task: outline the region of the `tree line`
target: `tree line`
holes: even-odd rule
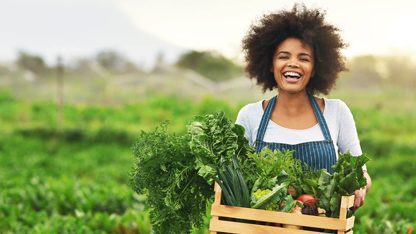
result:
[[[340,81],[343,85],[349,86],[355,89],[373,87],[396,86],[414,90],[416,89],[416,80],[414,74],[416,74],[416,64],[411,58],[402,55],[396,56],[395,55],[387,56],[364,55],[355,57],[349,60],[350,72],[342,73]],[[183,69],[190,69],[213,81],[222,81],[244,76],[243,66],[239,65],[217,52],[209,51],[196,51],[192,50],[185,53],[180,56],[175,63],[168,65]],[[123,54],[112,50],[101,51],[89,58],[76,59],[65,65],[65,69],[69,70],[81,76],[88,76],[88,72],[91,62],[98,64],[112,74],[139,73],[149,73],[154,72],[156,68],[152,71],[145,71]],[[41,56],[20,51],[14,64],[20,69],[30,71],[40,78],[49,76],[55,74],[56,66],[51,66],[47,64]],[[0,77],[8,72],[4,65],[0,65]],[[163,58],[163,53],[158,58],[157,63],[164,63]]]

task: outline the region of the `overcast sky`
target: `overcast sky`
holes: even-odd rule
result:
[[[20,2],[23,8],[26,3],[39,3],[39,7],[49,4],[72,4],[77,3],[81,8],[83,4],[99,6],[103,4],[114,6],[129,18],[134,26],[176,46],[198,50],[216,50],[231,58],[237,58],[241,56],[240,49],[241,40],[252,22],[253,22],[264,14],[285,8],[290,10],[295,2],[303,2],[308,7],[315,6],[327,10],[327,20],[341,28],[344,40],[351,46],[343,53],[349,57],[362,54],[382,54],[397,53],[412,54],[416,59],[416,30],[414,30],[416,21],[416,0],[398,0],[392,1],[370,0],[352,0],[346,1],[324,0],[317,1],[313,0],[298,1],[259,0],[253,1],[239,0],[107,0],[0,0],[0,7],[4,4]],[[51,27],[59,23],[52,20],[46,19]],[[37,17],[48,17],[40,13]],[[18,15],[22,12],[14,12],[13,15]],[[94,12],[91,12],[91,17],[94,17]],[[13,26],[13,21],[7,23]],[[30,37],[26,40],[30,44]],[[9,45],[0,45],[4,47]]]
[[[117,4],[134,22],[140,28],[177,45],[190,47],[201,50],[211,49],[220,51],[229,56],[238,56],[240,43],[251,23],[266,13],[284,8],[291,9],[294,3],[301,1],[263,0],[252,1],[236,0],[174,0],[131,1],[125,0]],[[416,30],[414,30],[416,22],[416,0],[406,0],[385,1],[377,0],[353,0],[345,1],[323,0],[306,0],[302,1],[308,7],[315,6],[327,10],[327,20],[342,29],[345,41],[350,44],[349,49],[344,52],[347,56],[372,53],[377,54],[391,53],[392,49],[398,49],[405,53],[410,49],[416,51]]]

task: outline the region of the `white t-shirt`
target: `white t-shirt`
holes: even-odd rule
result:
[[[353,116],[347,105],[343,101],[336,99],[327,99],[323,98],[325,103],[325,108],[323,114],[333,141],[337,159],[338,159],[338,151],[342,154],[349,150],[353,155],[358,156],[362,154],[360,145]],[[285,128],[269,120],[263,140],[265,142],[274,142],[288,144],[297,144],[305,142],[318,141],[325,140],[319,124],[307,129],[298,130]],[[236,124],[242,125],[246,129],[245,136],[249,141],[249,145],[253,146],[255,142],[260,122],[264,112],[262,104],[263,100],[258,102],[246,105],[240,111],[237,117]],[[367,170],[365,164],[362,170]]]

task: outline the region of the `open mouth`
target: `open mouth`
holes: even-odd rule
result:
[[[283,75],[288,82],[296,82],[303,76],[299,73],[295,72],[287,72],[283,73]]]

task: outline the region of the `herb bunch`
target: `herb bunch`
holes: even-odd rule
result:
[[[206,199],[212,195],[212,187],[203,186],[205,182],[203,178],[198,175],[195,166],[194,157],[191,153],[189,146],[190,137],[188,135],[182,136],[176,136],[167,132],[167,126],[169,122],[166,121],[161,124],[161,128],[157,128],[154,132],[147,133],[142,131],[134,145],[133,154],[136,160],[136,166],[132,174],[130,183],[134,191],[140,194],[147,194],[146,206],[151,209],[150,216],[153,226],[153,230],[157,233],[182,233],[186,230],[190,230],[194,226],[201,226],[203,221],[202,218],[206,213]]]

